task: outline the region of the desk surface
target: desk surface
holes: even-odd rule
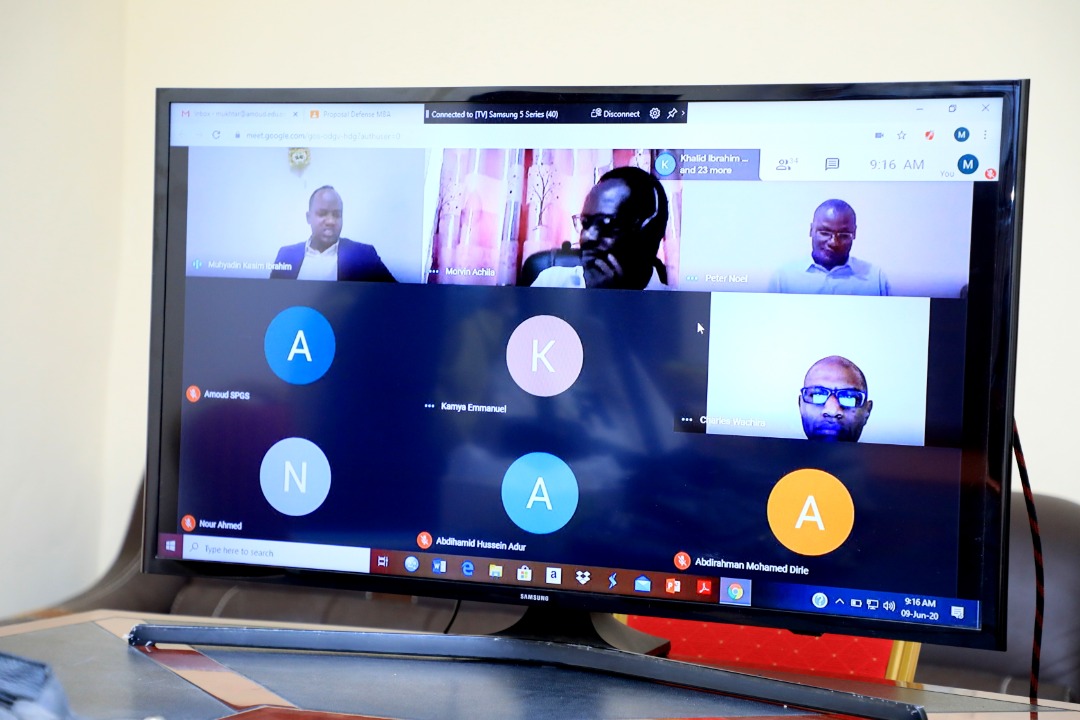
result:
[[[50,664],[64,687],[74,713],[88,720],[136,719],[159,715],[167,720],[204,720],[237,716],[261,720],[334,715],[360,717],[445,720],[460,717],[472,720],[519,718],[795,718],[811,720],[824,716],[778,705],[601,673],[541,665],[480,661],[200,647],[166,646],[138,649],[128,646],[125,635],[139,622],[171,622],[177,618],[108,611],[96,611],[0,628],[0,650]],[[828,680],[837,688],[923,705],[931,720],[1034,720],[1027,699],[918,685]],[[1036,709],[1050,720],[1080,720],[1080,705],[1047,702]]]

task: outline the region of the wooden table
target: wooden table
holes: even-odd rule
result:
[[[304,717],[405,718],[420,720],[538,718],[818,718],[835,716],[727,695],[605,673],[540,664],[486,661],[462,658],[446,659],[198,646],[157,645],[147,648],[132,648],[126,640],[131,627],[141,622],[211,622],[203,619],[145,615],[115,611],[97,611],[0,627],[0,650],[51,664],[67,694],[73,711],[86,720],[140,719],[158,715],[166,720],[201,720],[240,716],[257,720],[285,720]],[[1033,711],[1045,720],[1080,720],[1080,705],[1046,702],[1033,709],[1024,698],[901,683],[861,683],[844,679],[812,678],[807,681],[848,692],[856,692],[925,706],[929,720],[1034,720]]]

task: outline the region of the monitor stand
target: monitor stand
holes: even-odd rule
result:
[[[927,720],[926,710],[919,705],[858,693],[667,659],[647,652],[667,651],[657,637],[645,642],[634,634],[650,637],[626,627],[628,634],[612,625],[619,622],[612,616],[576,611],[541,608],[528,611],[514,626],[491,636],[225,626],[207,626],[136,624],[127,638],[133,647],[147,647],[157,644],[174,644],[446,658],[553,665],[566,668],[602,672],[808,709],[880,720]],[[608,638],[621,645],[640,646],[642,650],[617,649]]]
[[[632,628],[608,613],[596,613],[538,606],[529,606],[521,618],[505,629],[491,634],[495,636],[613,649],[665,658],[671,650],[671,641]]]

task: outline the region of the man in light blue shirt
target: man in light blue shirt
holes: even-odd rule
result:
[[[794,262],[784,266],[773,277],[768,288],[772,292],[806,294],[829,294],[886,296],[890,294],[889,282],[883,271],[874,265],[849,255],[857,230],[855,210],[846,202],[838,199],[831,199],[822,203],[815,211],[810,229],[811,247],[811,259]]]

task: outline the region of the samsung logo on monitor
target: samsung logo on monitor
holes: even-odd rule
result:
[[[520,600],[533,601],[537,601],[546,602],[550,601],[550,597],[545,595],[534,594],[528,593],[520,593]]]

